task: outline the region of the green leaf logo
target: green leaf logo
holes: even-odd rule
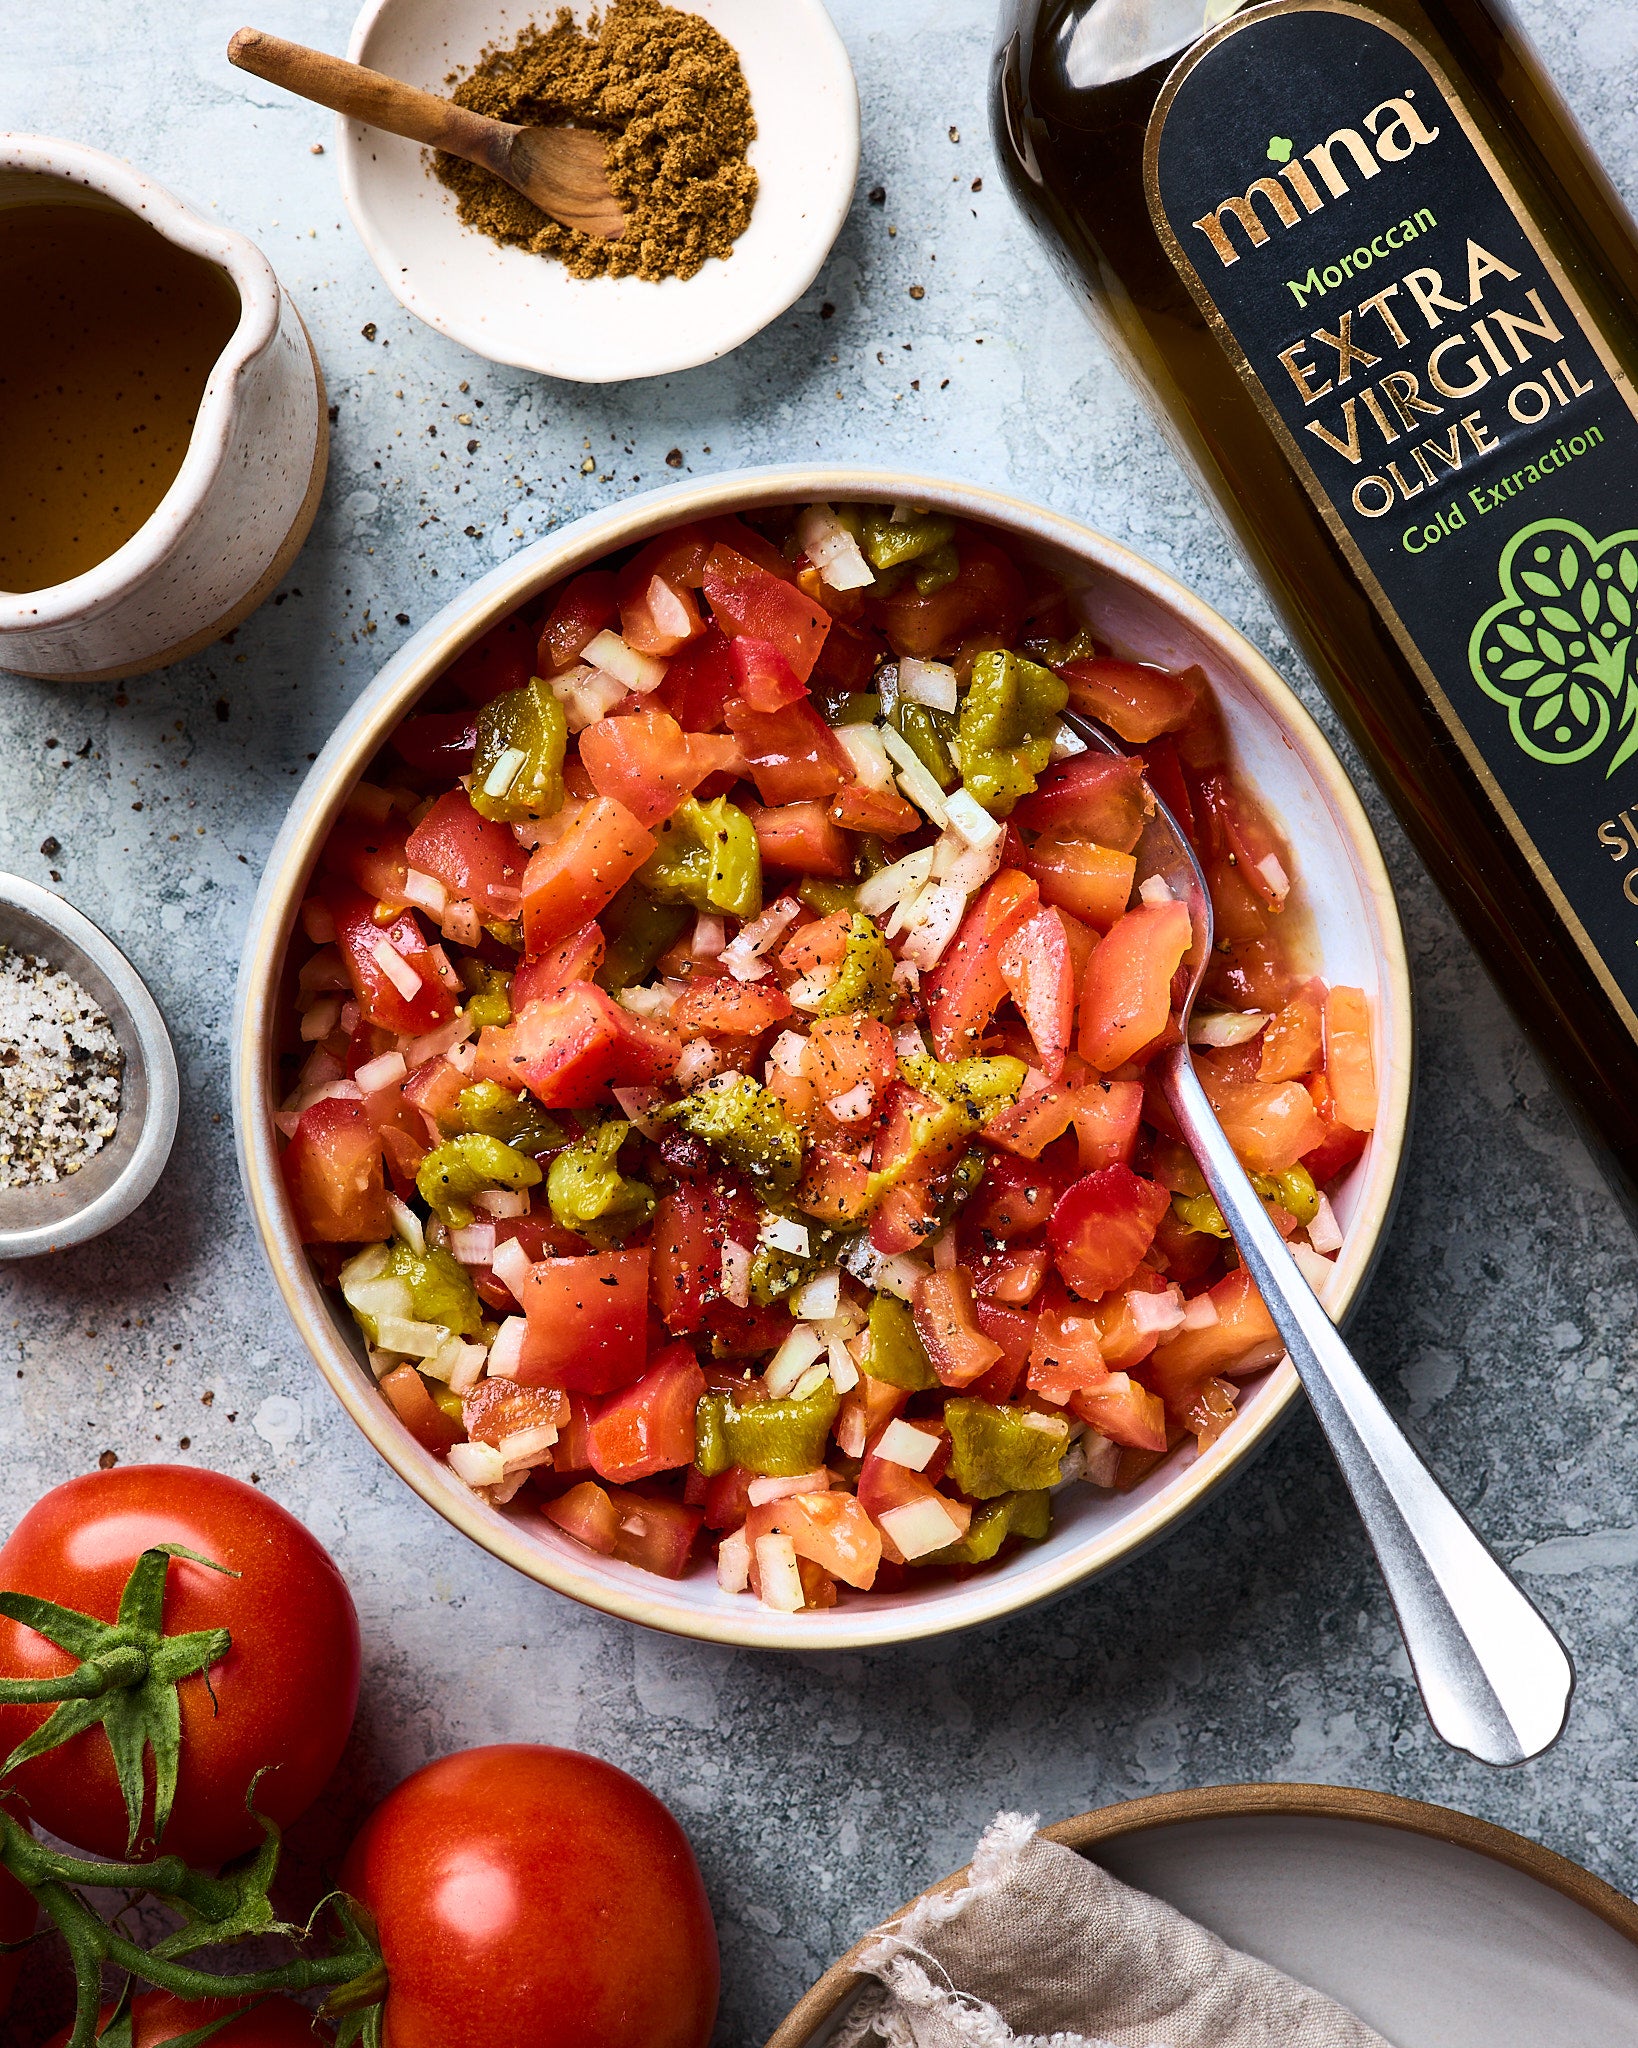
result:
[[[1606,780],[1638,752],[1638,646],[1633,629],[1638,612],[1638,532],[1626,531],[1597,542],[1585,529],[1567,520],[1549,519],[1530,525],[1509,539],[1497,569],[1502,598],[1480,618],[1469,640],[1471,674],[1487,696],[1507,709],[1512,738],[1525,754],[1546,765],[1568,765],[1595,756],[1615,732],[1617,741],[1605,771]]]
[[[1282,165],[1290,160],[1295,146],[1290,138],[1276,135],[1270,139],[1267,149],[1267,156],[1270,161]]]

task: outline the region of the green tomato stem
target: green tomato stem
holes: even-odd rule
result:
[[[117,1645],[100,1654],[87,1659],[73,1671],[56,1677],[33,1680],[0,1680],[0,1704],[22,1704],[96,1698],[110,1692],[143,1684],[150,1670],[148,1652],[138,1645]]]

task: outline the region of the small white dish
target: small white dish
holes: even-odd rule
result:
[[[727,259],[710,259],[692,279],[575,278],[554,259],[499,245],[458,220],[454,196],[430,173],[430,154],[418,145],[341,117],[336,126],[343,196],[356,228],[387,285],[405,307],[439,331],[492,360],[572,381],[600,383],[659,376],[721,357],[769,324],[807,289],[828,253],[851,204],[860,156],[857,88],[845,47],[820,0],[688,0],[687,10],[707,19],[738,51],[759,131],[748,156],[760,184],[750,223]],[[347,53],[351,60],[446,97],[451,72],[466,73],[488,45],[511,43],[530,22],[549,23],[556,9],[537,0],[370,0],[356,22]]]
[[[178,1118],[179,1084],[174,1051],[162,1015],[137,971],[101,929],[64,899],[26,879],[0,873],[0,946],[32,955],[76,980],[104,1011],[124,1055],[119,1116],[113,1137],[76,1172],[54,1183],[0,1188],[0,1259],[35,1257],[88,1241],[129,1216],[150,1193],[169,1157]]]

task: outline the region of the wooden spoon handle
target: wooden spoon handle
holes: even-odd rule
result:
[[[251,28],[241,28],[233,37],[226,52],[232,64],[309,100],[367,124],[486,166],[502,175],[515,128],[474,113],[437,96],[325,53]]]

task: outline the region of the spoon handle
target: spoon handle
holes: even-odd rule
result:
[[[1376,1553],[1430,1719],[1444,1740],[1492,1765],[1520,1764],[1547,1748],[1563,1730],[1574,1680],[1573,1666],[1556,1634],[1497,1561],[1407,1442],[1305,1280],[1228,1143],[1184,1046],[1163,1055],[1161,1078],[1171,1108],[1286,1346],[1346,1481]]]
[[[232,64],[298,95],[361,122],[488,167],[502,175],[515,129],[477,114],[437,96],[329,54],[250,28],[242,28],[231,39],[227,53]]]

